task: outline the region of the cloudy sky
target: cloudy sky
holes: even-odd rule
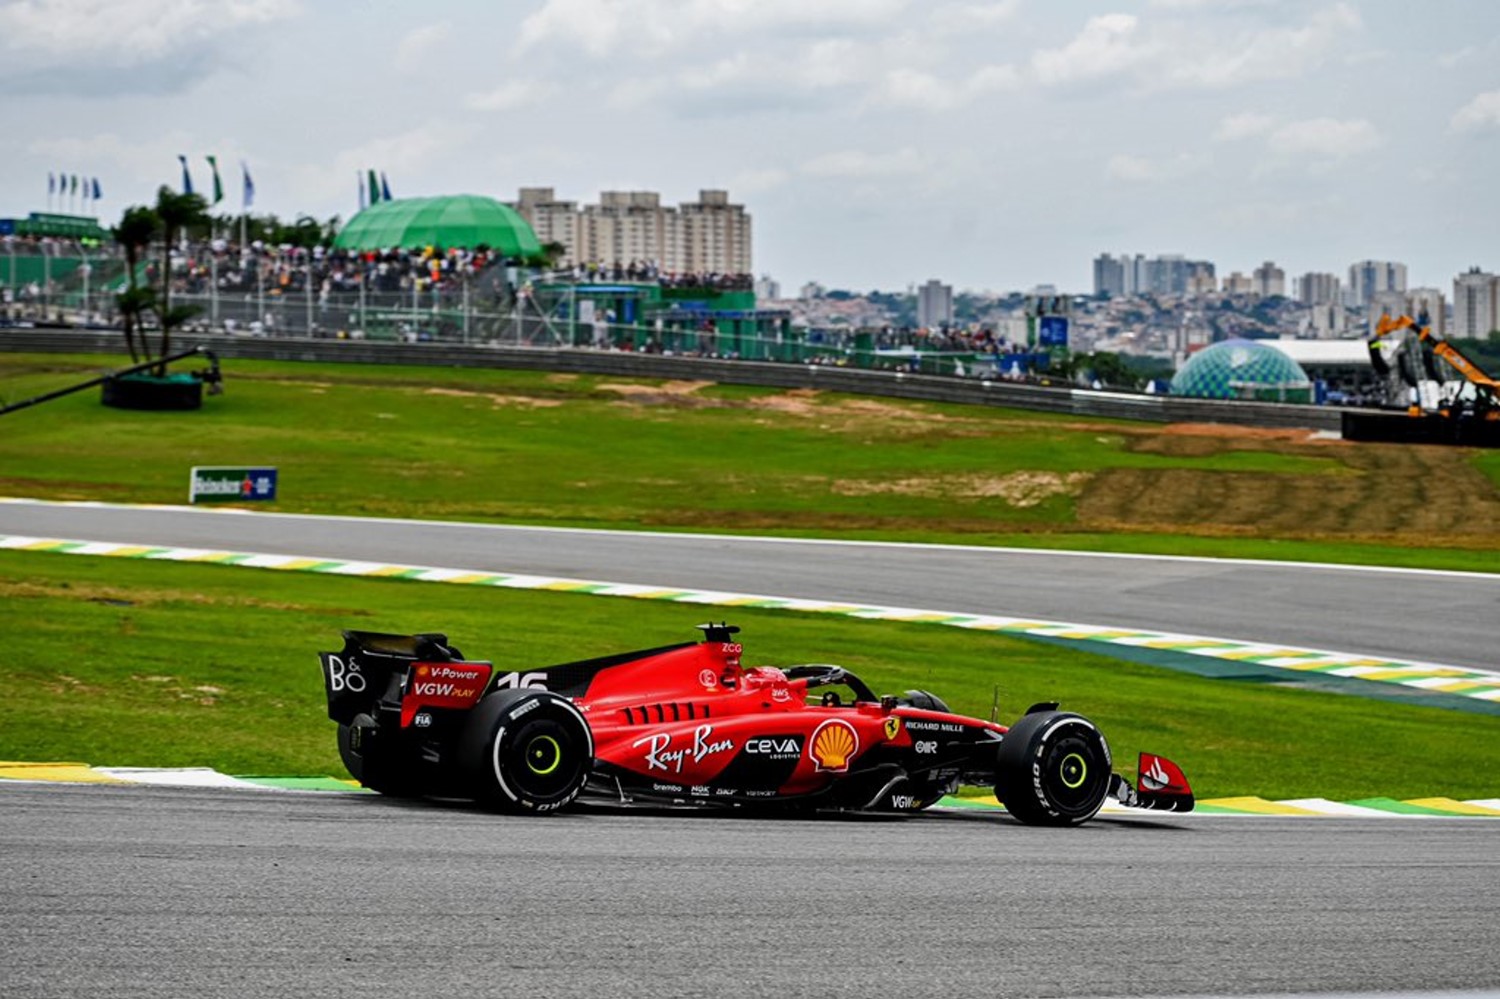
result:
[[[964,289],[1025,290],[1038,283],[1091,291],[1091,259],[1100,252],[1183,253],[1214,261],[1222,274],[1274,259],[1293,276],[1372,258],[1407,262],[1412,283],[1450,288],[1453,274],[1472,265],[1500,270],[1500,5],[1492,0],[700,0],[452,0],[444,4],[294,0],[0,0],[0,217],[46,208],[48,171],[100,177],[104,222],[179,177],[177,153],[189,154],[199,189],[207,185],[206,153],[220,157],[231,209],[239,209],[238,161],[248,162],[256,187],[255,211],[349,217],[356,209],[356,173],[385,170],[395,197],[473,192],[513,201],[519,186],[552,186],[562,198],[595,203],[601,190],[655,190],[672,205],[723,187],[754,216],[755,268],[793,289],[809,279],[839,288],[899,290],[934,276]]]

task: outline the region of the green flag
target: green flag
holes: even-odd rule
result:
[[[208,155],[204,158],[209,162],[212,171],[213,191],[213,195],[211,204],[216,205],[223,200],[223,190],[217,166],[216,156],[212,155]]]
[[[377,175],[375,169],[370,169],[367,176],[368,182],[368,204],[373,205],[381,200],[380,191]]]

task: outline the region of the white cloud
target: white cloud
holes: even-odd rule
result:
[[[894,108],[950,112],[997,92],[1020,89],[1021,73],[993,58],[994,49],[1006,41],[1003,24],[1019,10],[1019,0],[986,3],[946,0],[917,8],[911,0],[543,0],[519,30],[515,58],[595,88],[599,100],[616,109],[661,111],[684,118],[731,118],[746,114],[836,112],[857,120]],[[579,60],[579,50],[593,57]]]
[[[1037,51],[1032,57],[1032,67],[1040,82],[1050,85],[1065,84],[1113,75],[1136,67],[1155,56],[1155,46],[1138,36],[1139,18],[1128,14],[1107,14],[1090,18],[1079,35],[1062,48]]]
[[[551,89],[546,83],[528,79],[507,81],[490,90],[470,93],[464,99],[465,106],[473,110],[482,111],[509,111],[536,104],[550,93]]]
[[[792,179],[792,174],[778,167],[740,172],[729,180],[728,190],[735,192],[737,196],[752,195],[772,190],[783,186]]]
[[[1478,50],[1473,46],[1464,46],[1456,50],[1439,55],[1436,60],[1437,65],[1445,69],[1450,69],[1474,57]]]
[[[1456,131],[1467,131],[1500,126],[1500,90],[1479,93],[1453,115],[1450,122],[1451,128]]]
[[[1013,19],[1020,9],[1020,0],[1003,0],[992,3],[961,3],[956,5],[935,7],[929,14],[931,29],[940,34],[956,34],[988,30]]]
[[[451,28],[450,22],[443,20],[418,27],[403,37],[397,45],[394,60],[396,68],[401,72],[409,74],[416,73],[424,69],[433,53],[433,49],[448,38]]]
[[[1259,80],[1296,78],[1322,63],[1331,55],[1346,49],[1362,22],[1356,10],[1346,2],[1314,13],[1301,27],[1267,29],[1245,32],[1231,38],[1188,37],[1183,60],[1164,66],[1164,80],[1170,83],[1208,87],[1226,87]]]
[[[1070,85],[1119,76],[1145,91],[1179,88],[1214,89],[1236,86],[1253,81],[1300,77],[1348,46],[1352,35],[1363,25],[1355,8],[1343,2],[1314,13],[1301,26],[1267,28],[1257,23],[1235,30],[1235,20],[1225,13],[1214,17],[1164,15],[1146,22],[1132,14],[1114,13],[1089,18],[1080,33],[1063,47],[1034,52],[1031,65],[1037,80],[1044,85]]]
[[[232,63],[237,53],[227,46],[232,38],[238,45],[247,42],[246,31],[295,17],[301,11],[295,0],[11,0],[0,5],[0,90],[9,98],[20,95],[61,94],[86,96],[177,93]]]
[[[176,186],[180,177],[179,154],[188,155],[190,169],[195,177],[208,178],[209,168],[198,149],[203,140],[180,129],[173,129],[159,136],[149,132],[127,138],[112,132],[91,135],[36,139],[27,144],[25,152],[45,157],[47,161],[69,169],[98,175],[113,191],[125,188],[152,190],[164,183]],[[243,153],[233,142],[220,141],[209,150],[218,156],[222,176],[227,181],[231,167]]]
[[[985,66],[961,80],[945,80],[925,71],[908,68],[890,70],[877,90],[876,101],[890,106],[910,107],[931,111],[946,111],[968,104],[989,94],[1016,89],[1020,83],[1019,73],[1012,66]]]
[[[1168,158],[1154,159],[1127,154],[1118,154],[1111,156],[1106,165],[1106,176],[1114,180],[1136,183],[1155,183],[1178,180],[1202,172],[1209,164],[1208,158],[1201,154],[1182,153]]]
[[[596,57],[624,51],[651,58],[717,36],[740,38],[747,34],[785,35],[832,35],[886,27],[908,4],[908,0],[548,0],[522,22],[517,44],[519,51],[550,43],[579,48]]]
[[[1267,146],[1274,153],[1285,159],[1320,161],[1340,160],[1373,150],[1382,143],[1381,136],[1373,125],[1365,120],[1341,121],[1329,118],[1319,118],[1289,123],[1277,128],[1267,137]]]
[[[371,168],[386,173],[397,197],[402,197],[434,192],[416,190],[420,178],[428,176],[433,164],[468,146],[477,128],[437,120],[400,133],[373,137],[355,146],[327,155],[318,155],[315,161],[292,165],[289,169],[289,184],[304,203],[345,193],[352,195],[357,189],[358,180]]]
[[[1272,116],[1250,112],[1245,112],[1227,117],[1221,120],[1213,136],[1218,141],[1234,141],[1265,134],[1273,128],[1275,120]]]
[[[800,171],[808,176],[852,180],[917,176],[926,173],[932,165],[929,157],[909,147],[893,151],[874,153],[858,150],[845,150],[822,154],[802,164]]]
[[[291,17],[300,9],[292,0],[40,0],[15,0],[0,7],[0,39],[11,58],[35,65],[51,65],[79,58],[102,59],[115,66],[141,65],[250,25],[263,24]]]

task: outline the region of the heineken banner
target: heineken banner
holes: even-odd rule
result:
[[[253,468],[221,466],[196,466],[191,469],[190,503],[264,501],[275,501],[277,487],[277,469],[273,467]]]

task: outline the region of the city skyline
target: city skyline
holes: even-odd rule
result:
[[[101,222],[179,182],[178,155],[187,155],[200,191],[208,188],[207,155],[217,155],[227,195],[219,210],[239,211],[239,160],[248,161],[257,187],[253,211],[349,218],[357,208],[357,178],[370,168],[385,172],[396,197],[474,192],[509,201],[520,187],[544,186],[581,203],[608,191],[658,190],[666,203],[688,202],[702,189],[723,190],[755,218],[754,269],[793,289],[809,281],[854,290],[910,288],[934,277],[961,290],[1022,290],[1042,284],[1085,293],[1099,253],[1180,254],[1246,273],[1269,259],[1291,274],[1344,271],[1357,260],[1405,260],[1412,285],[1445,287],[1472,266],[1496,271],[1494,163],[1500,150],[1500,90],[1488,68],[1500,53],[1500,6],[1468,0],[1294,3],[1286,0],[1142,0],[1115,4],[890,0],[508,0],[428,9],[378,2],[359,11],[287,0],[175,3],[164,0],[12,0],[0,3],[0,125],[14,140],[0,167],[0,217],[44,209],[48,174],[59,170],[101,179]]]

